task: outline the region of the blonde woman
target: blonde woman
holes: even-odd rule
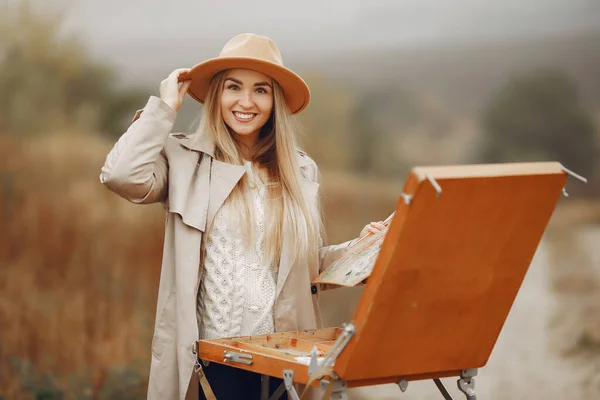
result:
[[[131,202],[142,204],[161,202],[166,209],[166,229],[153,342],[148,399],[182,399],[196,392],[197,380],[193,379],[194,360],[191,347],[195,340],[319,328],[321,323],[317,298],[319,288],[311,285],[311,279],[347,250],[349,242],[336,246],[322,247],[318,201],[318,172],[316,164],[297,146],[295,116],[309,104],[310,93],[306,83],[296,74],[284,66],[277,46],[268,38],[252,34],[242,34],[230,39],[218,57],[203,62],[190,69],[177,69],[160,84],[160,97],[151,97],[144,109],[137,113],[133,123],[110,152],[102,169],[100,179],[111,190]],[[260,394],[260,375],[212,363],[203,369],[217,399],[258,399]],[[199,129],[189,136],[170,132],[186,93],[204,105]],[[364,228],[361,235],[383,228],[378,222]],[[281,382],[271,378],[271,391]]]

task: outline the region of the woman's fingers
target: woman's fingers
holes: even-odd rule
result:
[[[181,68],[174,70],[170,75],[170,77],[173,77],[179,82],[185,81],[190,70],[189,68]]]
[[[378,222],[372,222],[365,226],[361,232],[359,236],[362,237],[370,233],[375,234],[385,229],[386,229],[386,227],[381,220]]]
[[[175,87],[179,83],[188,80],[188,74],[190,70],[187,68],[181,68],[173,71],[161,82],[161,86],[167,85],[171,87]]]
[[[184,96],[191,82],[188,78],[189,68],[180,68],[173,71],[166,79],[161,82],[160,89],[160,96],[163,101],[176,111],[179,109],[184,99]],[[181,87],[178,86],[179,82],[183,82]]]
[[[370,226],[371,226],[377,229],[378,230],[382,230],[386,228],[381,221],[377,222],[371,222]]]
[[[386,228],[381,221],[377,222],[372,222],[365,227],[366,231],[370,232],[371,233],[377,233],[385,229]]]
[[[183,97],[187,91],[191,83],[191,80],[188,80],[184,82],[183,83],[179,89],[179,93],[180,99],[183,99]]]
[[[381,221],[379,222],[371,222],[368,226],[367,224],[367,229],[369,232],[376,233],[386,228]]]

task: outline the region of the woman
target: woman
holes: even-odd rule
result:
[[[241,34],[231,39],[219,55],[192,68],[176,70],[160,84],[160,98],[151,97],[145,108],[137,113],[133,123],[112,149],[102,169],[100,179],[108,188],[131,202],[142,204],[161,202],[166,209],[166,229],[152,352],[148,399],[184,399],[189,390],[194,364],[192,344],[199,339],[311,329],[321,326],[317,299],[318,289],[309,282],[348,248],[349,242],[336,246],[322,247],[317,196],[318,166],[296,145],[294,117],[309,104],[310,93],[306,83],[292,71],[284,67],[277,46],[268,38],[251,34]],[[260,376],[212,363],[204,370],[217,398],[259,398]],[[201,123],[196,133],[189,136],[169,133],[186,93],[204,105]],[[378,222],[364,228],[361,235],[383,228]]]

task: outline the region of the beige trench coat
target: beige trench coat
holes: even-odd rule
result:
[[[196,389],[198,380],[191,380],[194,362],[191,345],[198,339],[196,309],[197,293],[202,274],[200,251],[202,236],[226,198],[245,172],[245,167],[225,163],[214,159],[214,144],[207,136],[191,139],[183,135],[170,134],[177,113],[158,97],[151,97],[142,112],[138,112],[133,123],[111,150],[101,171],[100,180],[112,191],[133,203],[144,204],[159,202],[164,205],[166,213],[165,237],[153,341],[148,392],[148,399],[185,399],[188,387]],[[305,265],[291,265],[291,250],[294,245],[286,235],[285,226],[276,291],[274,314],[275,327],[277,332],[319,328],[321,324],[317,298],[318,294],[312,294],[310,280],[348,248],[349,242],[339,245],[319,248],[319,259]],[[298,152],[298,163],[304,177],[302,188],[310,202],[312,217],[317,218],[318,169],[315,163],[302,152]]]

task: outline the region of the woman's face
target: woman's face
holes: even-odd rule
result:
[[[229,72],[225,80],[221,96],[221,111],[222,117],[226,125],[235,133],[242,136],[258,136],[261,128],[268,120],[271,114],[273,107],[273,94],[272,79],[266,75],[255,71],[244,69],[234,69]]]

